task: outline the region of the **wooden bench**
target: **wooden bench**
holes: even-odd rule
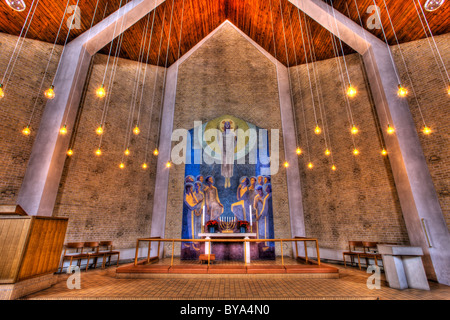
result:
[[[208,263],[208,254],[200,254],[199,258],[201,265],[204,262]],[[209,261],[211,262],[215,261],[215,254],[210,254]]]

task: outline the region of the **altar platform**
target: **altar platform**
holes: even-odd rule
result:
[[[248,264],[238,261],[219,261],[209,264],[202,264],[198,261],[187,260],[182,260],[178,258],[153,259],[147,264],[147,260],[139,261],[136,266],[133,263],[121,266],[116,269],[116,278],[155,278],[155,277],[199,275],[208,278],[220,277],[225,275],[241,277],[254,277],[271,275],[275,276],[309,278],[339,278],[339,269],[335,267],[322,263],[319,265],[311,261],[307,263],[302,258],[294,259],[284,257],[283,261],[278,257],[274,260],[258,260]]]

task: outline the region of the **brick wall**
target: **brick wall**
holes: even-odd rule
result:
[[[428,40],[423,40],[401,44],[401,49],[416,95],[416,100],[398,47],[392,47],[395,61],[402,81],[409,89],[408,103],[419,133],[419,137],[436,190],[447,225],[450,231],[450,115],[449,111],[450,103],[450,97],[446,92],[450,83],[444,83],[435,59],[433,55]],[[450,34],[434,37],[448,72],[450,64]],[[421,130],[424,124],[423,119],[433,132],[430,136],[424,135]],[[442,71],[442,64],[437,56]],[[420,113],[422,111],[423,121]]]
[[[316,62],[315,67],[320,79],[316,84],[321,87],[323,96],[323,105],[318,103],[312,65],[309,65],[315,101],[315,112],[320,126],[324,129],[322,114],[329,136],[328,148],[332,151],[337,171],[331,171],[332,162],[331,157],[324,154],[326,148],[324,134],[316,135],[314,129],[316,125],[306,65],[290,68],[299,140],[305,152],[300,158],[299,165],[302,182],[303,203],[305,215],[306,236],[317,237],[321,247],[332,249],[346,249],[350,240],[361,240],[385,242],[408,243],[408,237],[388,159],[381,155],[382,145],[380,141],[379,126],[365,80],[362,62],[357,54],[345,56],[351,81],[358,91],[357,96],[350,100],[350,109],[346,103],[338,72],[338,66],[335,59]],[[359,131],[353,141],[350,131],[352,118]],[[305,130],[299,88],[303,97],[307,134]],[[361,153],[357,157],[352,154],[354,143]],[[310,158],[315,167],[311,170],[306,168]],[[339,58],[344,68],[343,59]]]
[[[178,80],[174,122],[174,129],[182,128],[191,129],[195,120],[205,122],[226,114],[232,115],[254,124],[262,128],[280,130],[280,164],[284,163],[284,149],[282,141],[281,121],[275,65],[271,62],[231,26],[225,25],[214,36],[209,39],[180,66]],[[182,223],[181,216],[183,205],[183,189],[184,165],[172,166],[170,173],[168,203],[165,238],[181,238]],[[272,176],[273,194],[274,222],[275,235],[277,238],[290,237],[290,231],[289,208],[287,196],[286,175],[284,169],[280,167],[279,174]],[[175,253],[179,255],[179,246],[176,246]],[[170,249],[165,251],[171,253]]]
[[[0,204],[15,204],[26,169],[33,143],[35,139],[46,100],[42,92],[38,92],[53,45],[48,43],[32,40],[25,40],[20,54],[14,67],[8,84],[4,83],[5,96],[0,101]],[[18,38],[9,34],[0,33],[0,82],[4,75]],[[50,86],[56,70],[62,48],[61,46],[56,46],[43,87],[43,92]],[[22,129],[27,125],[30,120],[36,98],[37,102],[31,122],[31,136],[25,136],[21,134]]]
[[[116,248],[134,248],[137,237],[149,237],[154,195],[156,160],[151,153],[155,147],[160,113],[163,69],[148,65],[142,106],[140,112],[140,134],[136,136],[132,134],[129,147],[131,154],[127,157],[123,156],[133,88],[138,62],[122,59],[118,62],[110,104],[107,110],[105,127],[101,147],[103,154],[98,158],[93,152],[98,148],[100,139],[95,130],[100,123],[105,102],[96,97],[95,91],[101,84],[107,60],[106,55],[95,55],[90,75],[77,121],[78,125],[73,140],[74,155],[66,161],[54,212],[55,216],[69,217],[66,241],[90,241],[113,240]],[[150,136],[148,133],[155,74],[159,70],[150,130]],[[144,161],[147,141],[148,141],[148,168],[144,170],[140,167]],[[137,120],[139,103],[137,103],[133,116],[133,128]],[[126,169],[118,168],[123,157]],[[108,83],[110,74],[108,70],[106,78]],[[141,66],[142,70],[141,81],[143,78],[144,66]],[[112,59],[108,68],[111,69]]]

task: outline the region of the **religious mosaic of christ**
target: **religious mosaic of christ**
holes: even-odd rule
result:
[[[184,190],[184,199],[182,221],[182,239],[200,239],[199,233],[208,232],[206,225],[208,220],[232,220],[249,222],[248,233],[255,233],[258,239],[274,239],[272,199],[272,189],[270,171],[268,139],[267,131],[245,121],[232,116],[225,115],[198,126],[190,130],[187,139]],[[226,259],[243,259],[243,243],[229,244],[214,242],[211,251],[215,255],[217,260]],[[275,259],[274,242],[263,242],[251,244],[251,253],[252,259]],[[181,259],[198,259],[199,255],[205,253],[203,242],[184,242],[181,247]],[[238,129],[248,134],[244,137],[238,135]],[[237,228],[233,232],[240,232]]]

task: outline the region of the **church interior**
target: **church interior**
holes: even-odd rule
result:
[[[0,300],[91,299],[169,299],[245,299],[450,300],[450,39],[450,2],[441,0],[0,0]]]

